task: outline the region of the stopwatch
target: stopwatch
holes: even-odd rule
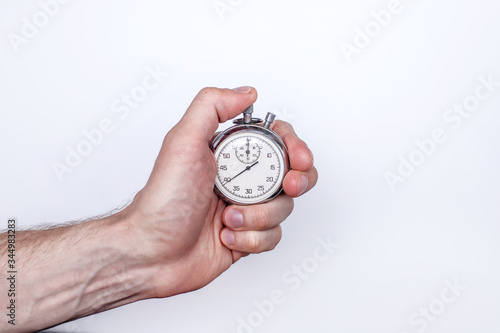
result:
[[[286,146],[278,134],[271,130],[270,126],[276,118],[274,114],[268,113],[264,121],[258,118],[252,118],[253,104],[243,112],[243,118],[232,121],[235,125],[218,134],[212,142],[211,147],[216,159],[217,171],[214,189],[218,196],[228,203],[240,205],[249,205],[261,203],[271,200],[281,193],[283,180],[290,167],[290,163]]]

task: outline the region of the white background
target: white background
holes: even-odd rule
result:
[[[269,111],[292,123],[314,152],[321,180],[313,191],[296,201],[295,213],[283,224],[285,236],[275,251],[243,259],[203,290],[166,299],[142,301],[52,329],[56,332],[238,332],[238,317],[254,325],[239,332],[498,332],[500,305],[500,210],[500,150],[500,86],[457,128],[443,118],[448,109],[474,95],[480,76],[500,82],[500,2],[492,0],[401,1],[399,13],[352,56],[350,64],[341,49],[342,43],[354,44],[357,31],[374,22],[371,12],[387,8],[389,0],[313,1],[230,1],[231,10],[219,16],[211,0],[185,1],[144,0],[70,1],[16,52],[8,37],[11,32],[20,35],[24,18],[30,19],[42,9],[37,1],[2,1],[0,14],[0,220],[15,215],[21,227],[74,220],[101,214],[127,202],[145,184],[164,135],[177,122],[195,95],[204,86],[232,87],[254,85],[260,94],[254,112],[262,116]],[[81,131],[94,129],[107,117],[116,127],[72,172],[59,181],[52,167],[54,162],[64,163],[68,146],[74,148],[85,139]],[[442,128],[447,138],[392,192],[384,173],[398,173],[399,155],[406,159],[418,149],[415,140],[429,139],[434,129]],[[170,75],[124,119],[112,111],[112,103],[141,83],[148,67],[158,67]],[[319,237],[340,245],[326,260],[312,266]],[[310,272],[297,289],[283,278],[293,266],[305,263]],[[254,303],[268,300],[273,289],[283,291],[285,301],[262,315]],[[448,280],[466,287],[448,305],[440,300]],[[434,319],[411,325],[409,317],[433,305]]]

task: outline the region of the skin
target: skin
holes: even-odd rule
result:
[[[288,149],[292,170],[287,173],[283,183],[284,193],[269,203],[251,206],[229,206],[215,195],[213,189],[216,172],[216,160],[208,145],[219,124],[234,118],[257,100],[257,91],[250,87],[232,89],[205,88],[197,95],[180,121],[166,136],[147,184],[135,197],[132,203],[120,212],[102,219],[45,230],[29,230],[16,233],[16,268],[18,272],[16,283],[16,326],[8,324],[6,319],[0,321],[0,332],[21,332],[38,330],[143,299],[167,297],[195,290],[207,285],[241,258],[249,254],[272,250],[281,239],[281,224],[293,211],[293,199],[309,191],[316,183],[318,175],[313,163],[313,156],[305,143],[298,138],[290,124],[276,120],[273,128],[283,139]],[[7,253],[7,234],[2,234],[0,246],[1,253]],[[7,292],[0,292],[0,304],[8,304]],[[0,287],[4,291],[9,289],[8,281],[2,277]],[[8,270],[4,259],[0,264],[2,275]]]

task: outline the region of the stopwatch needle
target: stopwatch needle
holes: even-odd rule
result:
[[[247,160],[249,160],[250,150],[250,141],[251,140],[247,139],[247,148],[246,152],[247,156]]]
[[[257,164],[260,162],[258,161],[255,162],[255,163],[249,166],[248,166],[242,171],[225,183],[224,184],[224,185],[230,182],[234,179],[236,178],[245,172],[248,171]]]

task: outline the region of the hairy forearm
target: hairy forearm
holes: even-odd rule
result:
[[[0,332],[22,332],[42,329],[66,321],[102,311],[145,298],[149,294],[147,276],[148,271],[131,245],[131,237],[124,214],[120,213],[109,217],[80,224],[45,230],[19,231],[16,235],[16,314],[15,326],[7,322],[8,318],[3,314],[4,319],[0,323]],[[0,293],[0,303],[4,309],[8,304],[7,293],[9,281],[2,277]],[[7,253],[7,235],[1,234],[0,253]],[[0,264],[2,275],[8,271],[5,262]]]

